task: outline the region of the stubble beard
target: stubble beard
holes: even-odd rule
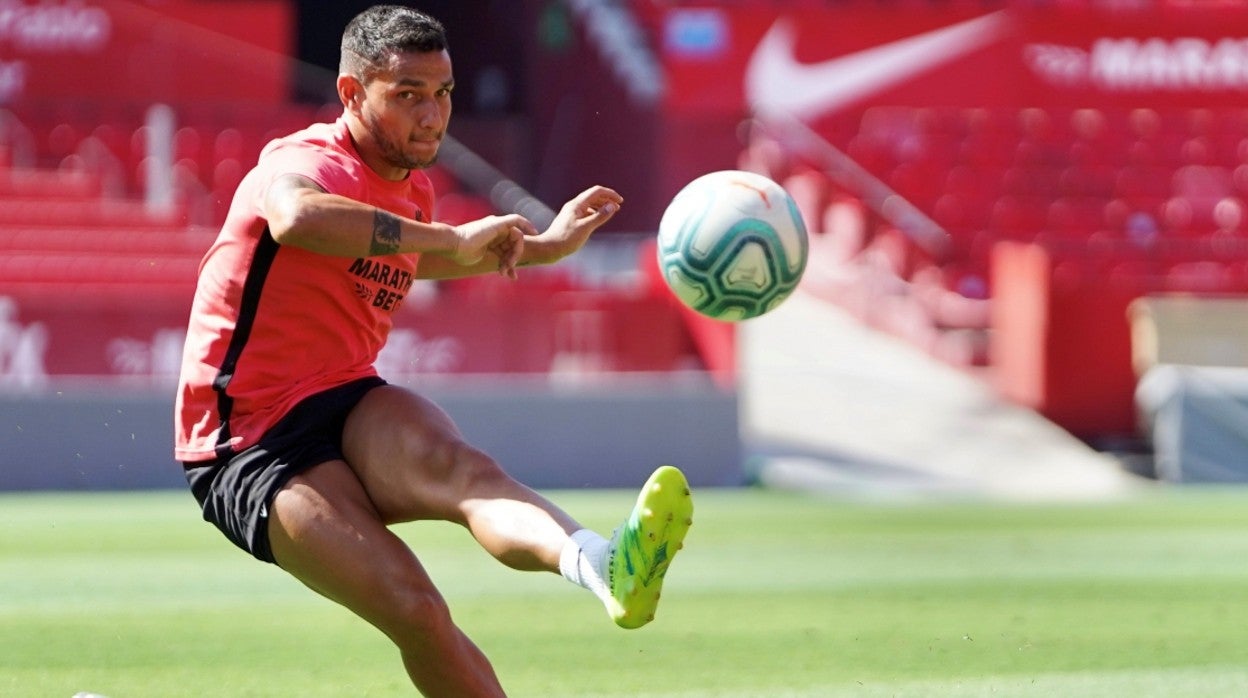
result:
[[[386,162],[392,166],[412,170],[426,169],[434,165],[438,159],[436,154],[430,158],[422,160],[411,157],[405,154],[401,147],[390,141],[382,141],[381,146],[381,153]]]
[[[366,120],[366,124],[379,151],[380,156],[387,164],[397,168],[412,170],[426,169],[433,166],[437,161],[437,152],[430,158],[423,160],[414,158],[406,154],[401,144],[390,138],[370,115]]]

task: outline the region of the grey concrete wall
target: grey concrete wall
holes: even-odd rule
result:
[[[479,380],[421,388],[453,417],[469,440],[499,460],[515,477],[537,488],[636,487],[660,464],[681,466],[694,486],[728,486],[743,482],[737,396],[700,380],[618,378],[606,383],[563,386],[542,382]],[[62,490],[183,488],[180,466],[172,458],[172,393],[167,390],[104,389],[98,386],[27,394],[0,394],[0,490]]]

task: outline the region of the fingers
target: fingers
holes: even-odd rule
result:
[[[597,217],[602,219],[602,222],[614,215],[620,208],[620,202],[608,200],[597,204],[588,204],[582,207],[578,217]]]
[[[566,204],[548,232],[554,231],[556,245],[544,244],[544,248],[556,249],[555,259],[562,257],[580,247],[588,236],[618,212],[623,202],[623,197],[617,192],[605,186],[594,186],[587,189]],[[498,271],[500,275],[513,279],[517,278],[517,268],[523,259],[525,238],[545,235],[529,220],[520,214],[508,214],[501,216],[492,216],[479,222],[489,224],[489,242],[483,248],[498,259]],[[559,245],[566,249],[559,253]],[[472,264],[481,259],[479,254]]]
[[[609,188],[601,186],[594,186],[584,191],[574,200],[578,213],[578,217],[590,215],[601,217],[604,221],[618,211],[623,202],[623,197],[617,192]]]
[[[476,268],[488,255],[497,260],[497,269],[500,274],[513,279],[517,277],[516,268],[523,260],[525,236],[536,236],[538,232],[531,222],[521,215],[511,214],[502,216],[490,216],[463,224],[455,228],[460,239],[459,246],[453,256],[457,264]]]
[[[523,255],[524,239],[526,234],[524,226],[514,225],[507,228],[504,236],[500,237],[488,248],[499,260],[499,274],[513,280],[518,277],[516,267],[519,263]],[[527,227],[532,228],[531,224]]]
[[[516,268],[522,259],[525,236],[538,236],[538,231],[531,221],[517,213],[494,217],[493,237],[485,249],[499,260],[498,267],[499,274],[513,280],[517,278]]]
[[[567,203],[564,210],[565,215],[569,224],[587,228],[591,231],[605,224],[620,208],[624,199],[615,191],[606,187],[596,186],[588,189]]]
[[[591,199],[608,200],[614,201],[618,204],[623,202],[622,196],[617,192],[611,188],[599,185],[595,185],[582,192],[579,198]]]
[[[524,246],[524,237],[529,236],[537,236],[539,232],[534,224],[526,218],[517,214],[509,216],[511,225],[506,228],[506,237],[500,239],[496,244],[499,249],[495,251],[500,260],[499,274],[514,280],[518,277],[516,269],[522,258]]]
[[[534,224],[526,218],[518,214],[510,214],[503,217],[508,224],[514,229],[518,229],[523,236],[537,236],[539,232]]]

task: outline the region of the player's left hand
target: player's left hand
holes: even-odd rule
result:
[[[539,237],[552,261],[565,257],[579,250],[594,231],[610,220],[619,209],[623,202],[622,196],[614,190],[604,186],[597,185],[587,189],[564,204],[548,228]]]

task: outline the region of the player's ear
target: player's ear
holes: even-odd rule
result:
[[[354,76],[345,73],[338,76],[336,85],[340,100],[347,110],[353,112],[358,112],[359,106],[363,101],[365,96],[364,87],[360,80]]]

